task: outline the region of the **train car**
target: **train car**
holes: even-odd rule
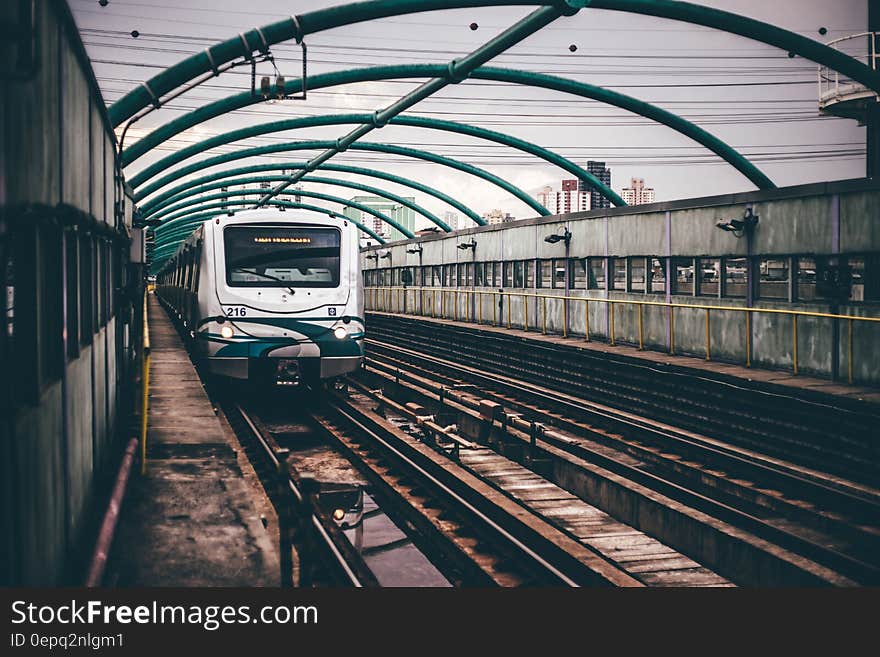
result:
[[[357,228],[344,218],[315,219],[304,213],[268,209],[242,212],[233,216],[219,215],[202,223],[182,244],[158,274],[156,291],[193,342],[195,356],[211,375],[260,383],[312,384],[337,378],[358,369],[363,357],[363,285],[360,271]]]

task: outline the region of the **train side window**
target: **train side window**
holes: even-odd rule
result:
[[[79,334],[81,347],[92,343],[94,334],[93,309],[94,303],[93,274],[93,257],[92,253],[93,241],[90,235],[82,235],[79,240],[79,284],[80,306],[80,330]]]
[[[723,262],[724,276],[724,285],[723,296],[734,298],[745,298],[748,287],[748,271],[746,258],[725,258]]]
[[[195,250],[194,257],[194,264],[195,272],[192,290],[195,294],[198,291],[200,279],[200,271],[202,248],[202,242],[199,241]]]
[[[694,291],[694,259],[690,258],[674,258],[672,266],[672,293],[680,295],[692,295]]]
[[[758,297],[764,299],[788,299],[789,285],[789,276],[788,257],[761,258],[758,262],[759,283],[758,288]]]
[[[622,291],[626,291],[627,287],[627,258],[615,258],[611,260],[612,269],[611,276],[612,285],[610,289]]]
[[[642,293],[646,292],[646,259],[643,257],[631,257],[628,262],[630,281],[630,291]]]
[[[646,285],[648,293],[657,294],[665,294],[666,290],[666,264],[665,259],[659,258],[647,258],[649,265],[647,269],[647,275],[648,279]]]
[[[79,331],[80,327],[79,314],[79,297],[78,293],[79,281],[79,270],[78,237],[74,231],[66,231],[64,236],[65,242],[66,298],[66,328],[67,356],[74,358],[79,355]]]
[[[698,295],[703,296],[707,296],[718,297],[720,290],[720,258],[699,258],[697,262],[699,263],[699,280]]]
[[[569,276],[571,289],[585,289],[587,284],[587,260],[584,258],[576,258],[569,261],[570,272]]]
[[[592,257],[588,259],[589,265],[589,270],[588,289],[605,289],[606,285],[606,259],[602,257]]]
[[[4,329],[1,342],[5,342],[5,346],[4,353],[11,355],[16,353],[14,340],[16,336],[15,303],[15,259],[14,250],[10,249],[4,249],[4,253],[5,261],[0,262],[0,266],[5,267],[4,278],[4,300],[5,305],[4,318]]]

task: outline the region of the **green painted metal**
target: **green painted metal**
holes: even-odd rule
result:
[[[333,157],[345,151],[371,132],[384,126],[393,118],[440,91],[449,85],[459,83],[468,77],[471,72],[497,55],[507,50],[563,15],[563,11],[555,7],[542,7],[534,11],[476,49],[460,59],[453,59],[448,64],[448,69],[445,75],[428,80],[383,109],[375,111],[372,122],[358,126],[342,137],[337,139],[333,145],[307,162],[306,169],[294,172],[289,179],[279,184],[260,198],[257,208],[302,178],[306,171],[313,171]],[[570,14],[576,13],[579,9],[572,8]]]
[[[597,86],[560,77],[507,68],[481,67],[471,74],[470,78],[506,82],[544,88],[595,100],[622,108],[668,126],[708,148],[737,169],[760,189],[775,188],[773,182],[747,159],[726,143],[694,124],[668,111],[635,98]],[[179,133],[204,121],[256,102],[248,92],[221,99],[180,117],[160,127],[126,150],[137,149],[132,155],[143,152]],[[321,76],[319,81],[309,78],[309,87],[314,88],[355,82],[410,78],[434,77],[444,72],[445,66],[433,64],[386,66],[335,72]],[[156,172],[148,174],[149,168],[130,179],[130,183],[135,189]],[[297,78],[285,84],[285,93],[294,93],[302,84]],[[315,117],[309,125],[328,125],[333,123],[333,117]]]
[[[567,158],[535,144],[506,134],[462,123],[425,117],[399,116],[390,120],[389,124],[439,130],[462,134],[502,144],[536,156],[562,168],[585,182],[615,205],[626,205],[620,196],[590,173]],[[371,125],[375,117],[371,114],[346,114],[299,118],[272,122],[244,128],[221,134],[181,149],[145,168],[133,181],[140,181],[142,177],[149,178],[193,156],[215,147],[259,135],[308,127],[358,123]]]
[[[549,211],[524,191],[493,174],[480,168],[422,150],[369,142],[361,142],[351,145],[351,149],[395,154],[429,161],[471,174],[493,183],[515,196],[537,211],[541,216],[549,216]],[[282,152],[301,150],[312,150],[327,147],[334,143],[330,141],[304,141],[269,145],[232,152],[197,162],[169,173],[156,183],[157,188],[178,180],[183,176],[207,168],[239,159]],[[486,224],[481,218],[475,222],[481,225]]]
[[[114,128],[162,96],[194,79],[242,56],[248,57],[274,44],[345,25],[380,18],[441,9],[507,5],[556,5],[564,8],[567,3],[525,2],[518,0],[372,0],[318,10],[266,25],[219,43],[168,68],[133,90],[109,107],[109,115]],[[571,1],[571,5],[644,14],[701,25],[733,33],[778,47],[834,69],[876,91],[880,91],[880,74],[859,61],[816,41],[766,23],[721,10],[674,0],[591,0],[584,2]]]
[[[451,230],[449,226],[435,215],[421,206],[405,198],[384,190],[371,186],[344,180],[314,176],[306,176],[303,181],[323,184],[354,189],[381,196],[413,210],[423,215],[442,229],[447,232]],[[234,185],[249,185],[264,182],[275,182],[286,179],[286,176],[274,175],[276,176],[254,176],[243,178],[225,180],[222,182],[195,187],[174,197],[156,206],[148,211],[142,211],[141,216],[145,219],[155,216],[161,210],[180,200],[208,191]]]
[[[372,177],[403,185],[430,195],[450,205],[478,223],[480,218],[477,213],[457,200],[436,189],[413,180],[379,170],[353,166],[332,164],[328,163],[323,166],[321,170],[344,172]],[[142,211],[148,211],[160,203],[194,186],[240,175],[247,175],[263,172],[304,168],[305,162],[286,162],[288,163],[256,165],[232,169],[197,178],[169,190],[147,201],[142,207]],[[135,194],[134,200],[138,202],[159,188],[152,185]]]
[[[209,195],[204,197],[187,199],[157,214],[153,218],[163,218],[163,226],[173,224],[175,219],[188,212],[183,208],[189,208],[204,201],[261,194],[264,190],[257,188],[236,190]],[[324,200],[352,207],[372,215],[387,223],[402,233],[406,238],[411,238],[415,235],[404,226],[386,214],[363,204],[332,195],[303,190],[297,190],[296,195]]]

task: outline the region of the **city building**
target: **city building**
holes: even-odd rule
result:
[[[561,181],[561,187],[558,191],[549,186],[545,186],[537,195],[538,202],[545,206],[552,214],[561,214],[588,210],[590,197],[589,192],[581,190],[577,179],[567,179]]]
[[[645,187],[644,179],[638,178],[632,178],[630,187],[622,189],[621,194],[622,199],[629,205],[639,205],[651,203],[655,202],[655,189]]]
[[[515,221],[515,218],[509,212],[505,212],[500,209],[495,209],[483,214],[482,218],[489,225],[505,223]]]
[[[610,201],[598,192],[589,187],[584,180],[578,180],[578,189],[589,194],[590,198],[589,209],[607,208],[611,207]],[[605,162],[593,161],[588,161],[586,170],[606,186],[611,187],[611,169],[605,166]]]
[[[415,219],[415,213],[412,209],[382,197],[372,196],[354,196],[350,201],[369,207],[388,216],[412,232],[414,231]],[[373,215],[347,205],[342,212],[345,216],[360,222],[370,227],[383,238],[393,240],[404,239],[404,235],[399,231]],[[414,198],[406,198],[410,201],[414,201]]]
[[[445,211],[442,218],[445,223],[454,231],[459,229],[459,217],[458,213],[451,211]]]

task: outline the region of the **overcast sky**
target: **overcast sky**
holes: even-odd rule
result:
[[[779,186],[864,176],[864,130],[855,121],[818,116],[816,65],[760,43],[685,23],[587,8],[572,18],[561,18],[492,61],[494,65],[558,75],[614,89],[684,116],[745,153]],[[514,135],[552,149],[585,167],[587,159],[604,160],[612,167],[612,185],[618,192],[633,177],[643,177],[659,201],[754,189],[741,174],[701,146],[666,127],[618,109],[558,92],[478,81],[467,81],[447,88],[406,112],[473,124]],[[341,3],[316,0],[111,0],[103,9],[96,0],[69,0],[106,100],[110,104],[145,79],[213,43],[290,15]],[[436,11],[354,25],[307,37],[310,74],[368,66],[402,63],[444,63],[468,53],[532,10],[528,7]],[[410,80],[358,84],[310,92],[307,100],[256,105],[201,124],[126,168],[127,177],[177,148],[232,129],[290,117],[382,109],[421,82]],[[569,174],[535,157],[489,142],[438,131],[395,126],[372,132],[365,140],[412,146],[459,158],[505,178],[534,195],[546,184],[556,185]],[[825,41],[865,30],[866,0],[711,0],[702,3],[749,16]],[[335,163],[361,165],[415,178],[457,197],[480,214],[497,207],[523,219],[536,214],[529,207],[492,184],[445,167],[384,154],[348,151],[332,158]],[[243,67],[204,84],[135,124],[126,138],[126,145],[162,124],[204,103],[249,89],[250,76]],[[298,130],[239,142],[211,151],[215,154],[252,146],[302,139],[336,139],[350,130],[351,125]],[[272,47],[279,69],[288,79],[300,75],[299,46],[289,43]],[[301,151],[283,155],[237,162],[235,166],[272,161],[302,161],[318,152]],[[450,207],[417,192],[417,201],[439,214]],[[345,189],[311,184],[307,188],[348,197]],[[382,182],[378,185],[407,196],[411,189]],[[335,177],[372,182],[362,177],[334,173]],[[272,66],[264,63],[258,72],[269,75]]]

